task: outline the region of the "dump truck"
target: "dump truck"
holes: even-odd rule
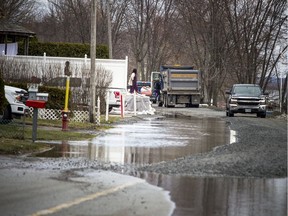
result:
[[[171,107],[181,104],[187,107],[199,107],[201,98],[200,70],[196,70],[191,66],[161,66],[159,74],[160,88],[160,93],[158,99],[158,106]]]

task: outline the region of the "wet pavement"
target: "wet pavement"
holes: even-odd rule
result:
[[[46,170],[26,168],[13,168],[1,168],[0,173],[0,216],[42,216],[46,215],[55,216],[97,216],[110,215],[121,216],[144,215],[151,215],[164,216],[171,215],[175,207],[175,203],[170,200],[169,192],[148,183],[142,179],[126,175],[123,175],[112,172],[86,169],[82,170],[61,172],[58,170]],[[7,158],[0,156],[0,163],[4,162]]]
[[[189,216],[193,215],[198,216],[202,215],[209,216],[215,215],[236,216],[244,216],[253,215],[270,216],[274,215],[281,216],[287,215],[287,179],[270,179],[238,178],[197,178],[189,176],[172,176],[149,173],[137,174],[149,183],[160,187],[170,192],[171,199],[176,203],[176,208],[172,216]]]
[[[152,118],[132,124],[117,125],[103,134],[89,141],[64,141],[61,143],[55,144],[53,150],[37,155],[40,157],[83,157],[92,160],[96,159],[100,161],[134,164],[150,164],[170,160],[189,155],[210,151],[217,146],[229,143],[231,138],[234,142],[234,136],[230,136],[230,132],[226,125],[225,121],[222,121],[216,118],[194,118],[190,117],[182,118]]]
[[[99,136],[90,141],[76,142],[66,142],[55,144],[55,149],[37,156],[44,157],[83,157],[92,160],[96,159],[101,161],[134,164],[140,164],[155,163],[163,161],[171,160],[193,154],[210,151],[214,148],[220,145],[232,143],[236,141],[236,136],[235,131],[230,131],[223,119],[217,118],[197,118],[193,117],[177,118],[152,118],[132,124],[128,124],[118,125]],[[144,172],[135,174],[138,177],[144,179],[149,183],[162,188],[170,192],[172,201],[175,202],[176,206],[173,216],[203,215],[207,216],[220,215],[234,216],[241,215],[257,215],[266,216],[275,215],[284,216],[287,212],[287,178],[273,179],[245,178],[230,178],[226,177],[208,178],[174,175],[164,175]]]

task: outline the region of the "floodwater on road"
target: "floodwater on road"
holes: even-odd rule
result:
[[[176,208],[174,211],[173,216],[212,216],[216,215],[235,216],[259,215],[264,216],[287,216],[287,178],[277,179],[238,178],[197,178],[189,176],[173,176],[151,173],[139,173],[138,176],[144,179],[149,183],[160,187],[171,192],[170,193],[171,198],[176,204]]]
[[[113,128],[108,130],[103,134],[94,138],[90,141],[64,141],[58,144],[55,144],[53,150],[37,155],[40,157],[83,157],[92,160],[96,159],[100,161],[134,164],[140,164],[153,163],[170,160],[189,155],[210,151],[215,147],[225,144],[229,144],[234,137],[227,127],[225,121],[215,118],[161,118],[151,117],[150,119],[132,124],[127,124],[117,125]]]
[[[217,118],[195,118],[191,117],[179,118],[152,118],[131,124],[124,124],[118,125],[90,141],[75,142],[67,141],[57,144],[53,150],[43,153],[37,156],[44,157],[81,157],[95,160],[115,162],[119,163],[140,164],[153,163],[170,160],[189,155],[210,151],[217,146],[236,142],[236,133],[228,128],[224,120]],[[173,216],[199,215],[208,216],[216,215],[237,216],[255,215],[268,216],[272,215],[283,216],[287,214],[287,178],[279,179],[235,178],[222,177],[214,178],[205,178],[177,175],[165,175],[143,172],[145,173],[137,173],[137,177],[145,179],[149,183],[161,187],[165,190],[170,191],[171,199],[176,205]]]

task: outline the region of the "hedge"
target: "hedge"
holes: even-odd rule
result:
[[[43,56],[44,51],[45,52],[47,56],[62,57],[79,57],[83,58],[87,53],[87,57],[90,57],[90,44],[70,43],[63,43],[47,42],[43,43],[41,42],[33,41],[29,43],[29,55],[32,56]],[[107,46],[105,45],[97,45],[96,50],[96,57],[101,59],[105,58],[103,59],[109,58],[109,51]],[[19,42],[18,50],[18,54],[20,55],[24,55],[24,44],[23,42]]]

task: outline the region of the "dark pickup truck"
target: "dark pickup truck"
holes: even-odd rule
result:
[[[233,117],[235,113],[256,113],[257,117],[266,118],[267,96],[268,94],[262,92],[262,90],[260,86],[255,84],[234,84],[230,91],[226,91],[226,94],[230,95],[227,99],[226,106],[226,116]]]

